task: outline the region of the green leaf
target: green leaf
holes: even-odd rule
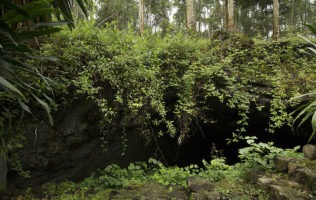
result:
[[[315,106],[316,106],[316,100],[312,102],[297,115],[293,121],[293,124],[303,115],[307,113],[309,110],[311,108]]]
[[[1,76],[0,77],[0,85],[1,85],[13,91],[19,95],[25,100],[26,100],[25,96],[23,95],[21,91],[17,88],[4,78]]]
[[[53,127],[54,122],[53,124],[53,119],[51,115],[51,111],[50,107],[46,102],[42,100],[38,97],[32,93],[32,95],[40,105],[44,108],[47,113],[49,120],[50,123]]]
[[[73,27],[73,19],[70,7],[69,1],[59,0],[54,0],[54,6],[60,9],[63,15],[63,16],[66,20],[71,22],[71,25],[70,23],[69,27]]]
[[[311,123],[313,131],[314,133],[316,130],[316,111],[315,111],[312,117]]]
[[[22,108],[22,109],[31,114],[32,114],[32,113],[28,105],[27,105],[20,100],[18,100],[19,103]]]
[[[82,0],[77,0],[77,2],[80,8],[83,12],[85,15],[86,16],[87,16],[87,12],[86,11],[85,6]]]
[[[309,119],[314,112],[312,109],[311,111],[309,111],[305,114],[304,118],[300,121],[300,124],[296,127],[300,127],[307,119]]]

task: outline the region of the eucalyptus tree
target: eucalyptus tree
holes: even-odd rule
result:
[[[273,38],[274,40],[278,40],[280,37],[280,30],[279,17],[280,19],[279,12],[279,0],[273,0]]]
[[[226,17],[225,16],[226,21],[226,28],[228,32],[232,32],[234,29],[234,0],[227,0],[225,1],[226,7],[225,5],[226,9],[226,13],[225,11]]]
[[[139,26],[140,34],[143,35],[144,29],[144,0],[140,0],[139,5]]]
[[[196,31],[196,24],[195,7],[195,0],[186,0],[185,5],[186,3],[186,25],[188,29],[188,30],[192,31]]]

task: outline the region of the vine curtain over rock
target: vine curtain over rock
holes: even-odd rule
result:
[[[313,82],[316,68],[314,58],[300,50],[300,41],[286,41],[272,44],[249,40],[243,36],[235,35],[223,42],[196,39],[181,32],[170,34],[163,39],[154,35],[148,35],[141,37],[136,36],[132,31],[120,31],[115,28],[99,29],[88,23],[82,25],[72,32],[65,31],[53,38],[51,43],[47,43],[43,51],[47,54],[55,54],[65,57],[69,62],[56,65],[53,69],[45,68],[46,64],[42,65],[46,75],[57,82],[64,84],[55,89],[60,104],[65,91],[69,92],[68,101],[73,98],[84,97],[93,99],[98,106],[104,117],[100,124],[101,129],[108,129],[112,123],[119,121],[126,127],[132,126],[139,127],[143,136],[149,139],[163,135],[167,133],[177,138],[179,145],[204,123],[216,123],[216,116],[211,115],[214,99],[238,113],[239,118],[235,121],[237,134],[245,133],[248,123],[250,105],[256,105],[258,110],[267,109],[270,113],[270,127],[266,127],[271,132],[285,124],[290,124],[291,118],[286,111],[289,98],[297,94],[313,89]]]

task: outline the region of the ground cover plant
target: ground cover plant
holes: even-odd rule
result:
[[[247,179],[248,175],[246,170],[263,169],[263,173],[268,172],[272,173],[274,170],[274,165],[271,161],[271,156],[280,155],[287,156],[293,158],[301,158],[302,154],[297,152],[298,148],[290,149],[281,149],[267,143],[256,143],[253,138],[248,138],[250,146],[240,150],[240,155],[243,161],[234,165],[227,165],[224,158],[215,158],[209,161],[203,160],[203,166],[191,165],[186,167],[168,166],[164,166],[161,162],[149,157],[148,162],[140,162],[130,163],[128,167],[122,168],[115,164],[110,165],[103,169],[97,170],[89,177],[78,183],[67,181],[60,183],[48,183],[37,189],[32,190],[31,188],[24,194],[15,199],[71,199],[75,200],[80,199],[110,199],[111,194],[116,194],[118,191],[127,189],[135,196],[133,189],[138,189],[144,187],[149,184],[156,183],[165,186],[170,191],[179,186],[188,189],[188,177],[199,177],[216,184],[215,191],[227,198],[238,199],[269,199],[268,193],[257,185],[250,183]],[[258,152],[265,154],[266,156],[259,156]]]

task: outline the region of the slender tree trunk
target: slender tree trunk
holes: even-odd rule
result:
[[[139,7],[139,30],[141,35],[143,35],[144,29],[144,0],[140,0]]]
[[[273,0],[273,39],[275,40],[279,40],[280,36],[279,18],[279,1],[277,0]]]
[[[295,23],[294,19],[295,20],[294,16],[295,6],[295,0],[292,0],[291,15],[291,16],[290,31],[293,32],[294,32],[295,28],[294,29]]]
[[[227,16],[226,18],[227,22],[225,23],[227,23],[226,27],[228,32],[233,32],[234,30],[234,0],[226,0],[226,8],[227,8],[226,12]]]
[[[186,23],[188,30],[195,31],[196,27],[196,23],[195,14],[194,4],[195,0],[186,0]]]
[[[229,29],[227,27],[228,23],[227,25],[228,19],[228,0],[225,0],[223,5],[222,8],[222,17],[223,15],[222,24],[222,28],[225,30]]]

